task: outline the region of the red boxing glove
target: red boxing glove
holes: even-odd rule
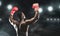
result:
[[[38,11],[39,7],[39,4],[38,3],[34,3],[32,6],[32,8],[36,11]]]
[[[16,7],[13,7],[10,14],[13,15],[14,15],[15,12],[18,11],[18,7],[14,6]]]

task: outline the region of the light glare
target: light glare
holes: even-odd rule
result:
[[[2,3],[0,0],[0,5],[1,7]]]
[[[41,9],[40,7],[38,11],[40,12],[38,13],[40,13],[44,12],[43,11],[42,7]]]
[[[49,6],[48,9],[48,11],[51,11],[49,12],[53,11],[53,7],[51,6]]]
[[[60,9],[60,4],[59,7]]]
[[[12,5],[11,4],[7,6],[8,10],[11,10],[12,9]]]
[[[49,21],[49,18],[45,19],[48,21]]]
[[[2,18],[0,18],[0,21],[2,21]]]

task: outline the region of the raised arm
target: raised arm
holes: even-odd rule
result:
[[[18,11],[18,8],[17,7],[13,7],[12,11],[11,9],[10,18],[9,16],[10,21],[14,23],[14,24],[18,24],[19,22],[13,19],[13,16],[16,11]]]
[[[11,14],[9,18],[12,23],[13,21],[13,24],[19,24],[19,22],[15,20],[14,20],[12,15]]]
[[[30,19],[25,20],[25,22],[30,23],[35,23],[38,19],[39,17],[39,13],[36,11],[34,16]]]
[[[38,8],[39,10],[39,4],[38,3],[34,3],[33,6],[34,12],[35,10],[35,15],[30,19],[25,20],[26,23],[34,23],[38,20],[39,16]]]

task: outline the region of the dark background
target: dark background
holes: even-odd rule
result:
[[[32,36],[60,36],[60,10],[59,6],[60,4],[60,0],[1,0],[2,2],[2,6],[0,6],[0,17],[2,20],[0,22],[0,26],[1,30],[0,28],[1,32],[2,30],[5,31],[4,28],[4,27],[8,28],[6,27],[7,25],[5,24],[9,24],[8,21],[10,11],[7,11],[9,10],[5,7],[9,4],[12,4],[14,6],[18,6],[20,11],[23,11],[25,14],[27,18],[27,19],[32,17],[34,14],[32,7],[32,4],[35,3],[39,3],[40,7],[43,7],[43,11],[44,12],[40,13],[40,17],[38,21],[33,25],[30,25],[29,35]],[[52,5],[54,9],[53,10],[52,12],[49,12],[47,9],[48,6],[51,6]],[[48,17],[49,19],[52,18],[52,22],[51,20],[48,21],[46,20]],[[59,17],[59,21],[57,20],[54,21],[54,18],[58,19]],[[11,36],[11,33],[8,29],[9,32],[8,32]],[[6,30],[7,30],[7,29],[6,28]],[[12,31],[13,31],[13,30],[12,29]],[[12,36],[13,36],[13,35],[12,34]]]

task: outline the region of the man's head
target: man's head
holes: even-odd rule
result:
[[[20,11],[16,11],[13,16],[14,19],[18,21],[21,21],[22,17],[21,19],[22,12]]]

